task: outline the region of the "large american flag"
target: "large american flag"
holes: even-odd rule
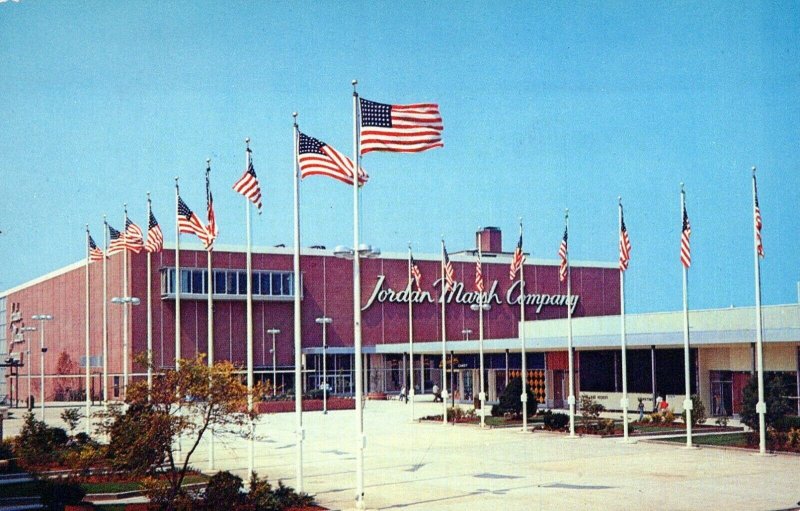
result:
[[[197,216],[186,204],[180,197],[178,197],[177,218],[178,228],[180,233],[196,234],[205,245],[207,239],[208,233],[205,227]]]
[[[244,173],[233,185],[233,189],[244,196],[254,204],[255,204],[259,211],[261,210],[262,206],[261,194],[259,182],[254,169],[251,156],[247,170]],[[251,149],[247,148],[248,154],[251,154]]]
[[[521,232],[520,235],[519,240],[514,253],[512,259],[511,265],[509,271],[509,278],[513,281],[524,263],[525,259],[522,247],[523,240]]]
[[[690,245],[691,227],[685,205],[683,207],[682,227],[680,249],[680,259],[682,264],[685,268],[689,268],[691,265],[691,252]]]
[[[107,255],[110,256],[117,253],[125,250],[125,242],[124,238],[121,233],[110,225],[107,225],[108,229],[109,239],[109,245],[107,251]]]
[[[410,281],[413,280],[416,284],[417,289],[421,291],[421,283],[422,275],[419,267],[416,261],[413,257],[413,255],[410,255]]]
[[[361,133],[360,151],[362,155],[372,151],[407,152],[419,152],[434,148],[443,146],[442,139],[443,124],[438,104],[424,103],[404,105],[394,105],[379,103],[360,98]]]
[[[96,244],[91,235],[88,235],[89,261],[99,261],[103,260],[103,252]]]
[[[353,161],[329,145],[315,138],[299,133],[298,160],[302,179],[314,175],[320,175],[329,177],[351,185],[353,184]],[[359,185],[365,184],[369,178],[363,168],[359,168]]]
[[[478,292],[483,293],[485,289],[483,276],[482,269],[482,263],[480,255],[479,256],[476,263],[475,283],[475,287]]]
[[[213,205],[213,196],[210,187],[210,167],[208,167],[206,171],[206,183],[207,205],[207,214],[208,222],[206,226],[207,234],[206,240],[204,242],[205,248],[208,250],[212,250],[214,242],[218,234],[218,227],[216,223]]]
[[[163,248],[163,234],[159,225],[151,210],[149,217],[147,237],[145,244],[145,250],[150,253],[155,253],[160,252]]]
[[[559,269],[559,279],[562,283],[567,279],[568,261],[568,231],[566,226],[565,228],[563,236],[558,252],[561,261]]]
[[[619,263],[619,269],[624,272],[628,267],[629,261],[630,259],[631,245],[626,226],[624,220],[624,216],[621,204],[620,207],[620,237],[619,246],[620,250]]]
[[[755,235],[756,249],[759,257],[764,258],[765,255],[763,246],[761,230],[762,230],[762,219],[758,200],[756,179],[754,174],[754,217]]]
[[[139,254],[144,247],[143,234],[142,229],[136,224],[128,218],[126,218],[126,226],[124,236],[124,243],[126,250]]]
[[[443,242],[443,264],[444,274],[446,285],[446,291],[449,291],[453,289],[455,285],[454,269],[449,257],[447,250]]]

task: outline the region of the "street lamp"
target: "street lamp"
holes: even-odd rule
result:
[[[45,393],[44,374],[44,359],[47,349],[45,346],[45,321],[53,320],[53,316],[48,314],[37,314],[32,316],[32,319],[40,322],[40,347],[41,351],[40,360],[40,388],[41,410],[41,420],[45,422],[45,401],[44,397]]]
[[[327,379],[327,358],[326,354],[327,344],[326,329],[327,325],[332,323],[332,318],[324,316],[316,318],[315,322],[322,325],[322,346],[323,368],[323,413],[327,415],[327,390],[328,386]]]
[[[128,375],[128,326],[126,321],[123,327],[123,391],[122,395],[126,398],[127,397]],[[121,305],[124,307],[128,305],[140,305],[140,298],[126,296],[124,297],[112,297],[111,303]]]
[[[462,330],[462,335],[464,335],[465,340],[468,341],[469,341],[469,336],[473,333],[471,329],[466,329]]]
[[[276,363],[276,335],[280,334],[281,330],[273,328],[266,331],[272,336],[272,348],[270,352],[272,355],[272,359],[273,379],[272,383],[273,389],[273,396],[277,395],[276,394],[277,384],[276,376],[277,378]]]
[[[484,377],[484,360],[483,339],[484,335],[483,328],[483,312],[491,309],[491,305],[481,302],[478,304],[473,304],[470,306],[471,310],[479,312],[479,348],[480,370],[480,385],[479,398],[481,406],[481,428],[485,427],[485,401],[486,399]]]
[[[26,345],[26,356],[25,363],[27,366],[27,394],[26,403],[31,403],[30,402],[31,390],[31,362],[30,355],[31,357],[30,341],[25,339],[25,332],[29,332],[36,331],[36,327],[29,326],[20,328],[20,332],[22,336],[23,341]],[[30,404],[28,404],[25,406],[30,407]]]

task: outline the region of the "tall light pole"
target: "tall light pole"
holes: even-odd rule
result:
[[[277,384],[276,376],[277,378],[276,361],[276,335],[281,333],[280,329],[271,328],[266,332],[272,336],[272,347],[271,351],[272,357],[272,367],[273,379],[272,383],[273,389],[273,396],[277,395],[276,394]]]
[[[322,347],[323,369],[323,413],[327,414],[327,357],[326,353],[327,345],[326,329],[327,325],[332,323],[332,318],[324,316],[315,319],[317,323],[322,325]]]
[[[479,380],[480,384],[479,398],[481,406],[481,411],[480,415],[481,421],[481,427],[485,428],[485,402],[486,398],[484,376],[484,362],[483,339],[484,335],[483,322],[483,312],[491,309],[491,305],[487,303],[483,303],[482,299],[483,293],[481,292],[479,296],[480,297],[479,304],[473,304],[469,307],[474,311],[479,311],[479,348],[480,370]]]
[[[40,322],[39,332],[40,330],[40,347],[41,351],[40,360],[40,382],[41,418],[43,423],[45,420],[45,401],[44,397],[45,393],[44,374],[44,359],[47,348],[45,345],[45,322],[53,319],[53,316],[48,314],[37,314],[32,316],[32,319]]]
[[[128,341],[127,330],[128,326],[126,320],[123,329],[123,391],[122,393],[123,399],[127,397],[128,375]],[[136,297],[123,296],[125,297],[112,297],[111,302],[123,306],[123,311],[126,312],[129,305],[140,305],[140,299]],[[122,317],[127,318],[127,313]]]
[[[36,331],[36,327],[22,327],[20,330],[23,340],[26,344],[26,358],[25,363],[27,366],[27,394],[26,403],[30,403],[31,389],[31,353],[30,340],[25,340],[25,332],[29,332]]]
[[[462,335],[464,335],[464,339],[467,341],[469,341],[469,336],[473,333],[471,329],[463,329],[462,331]]]

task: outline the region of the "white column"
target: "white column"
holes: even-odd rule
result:
[[[303,444],[305,432],[303,425],[302,400],[302,366],[301,299],[302,283],[300,267],[300,191],[299,187],[300,175],[298,160],[298,151],[299,137],[298,126],[296,121],[297,113],[294,113],[293,146],[293,171],[294,193],[294,249],[293,260],[294,282],[293,289],[294,321],[295,404],[297,448],[296,459],[296,485],[298,493],[303,491]]]
[[[147,364],[148,362],[147,373],[148,399],[150,399],[150,394],[152,390],[152,382],[153,378],[152,367],[153,363],[152,328],[152,253],[148,250],[146,256],[147,272],[146,281],[147,291]],[[150,197],[150,193],[147,191],[148,215],[147,219],[148,225],[148,238],[149,236],[149,223],[152,209]]]
[[[174,282],[175,304],[175,369],[179,371],[181,354],[181,309],[180,305],[181,293],[180,254],[180,230],[176,218],[176,234],[175,257],[175,277]],[[179,194],[178,177],[175,177],[176,189],[176,213],[177,215]]]
[[[686,418],[686,447],[692,448],[692,409],[691,392],[690,369],[689,323],[688,306],[688,268],[681,263],[682,269],[683,311],[684,356],[685,399],[683,405]],[[681,201],[680,205],[681,225],[683,224],[684,213],[685,209],[685,193],[683,187],[683,183],[681,183]]]
[[[103,359],[102,366],[103,374],[102,378],[103,398],[103,406],[107,411],[108,403],[108,296],[108,276],[107,267],[109,242],[108,233],[108,225],[105,214],[103,217],[104,227],[104,244],[103,267],[103,303],[102,307],[103,321],[103,338],[102,355]]]
[[[247,276],[246,295],[246,349],[247,381],[248,399],[247,397],[248,412],[252,412],[254,407],[253,398],[253,388],[254,384],[253,367],[253,322],[252,299],[252,265],[251,261],[252,253],[250,200],[245,199],[246,219],[246,272]],[[250,420],[248,468],[248,475],[254,471],[255,429],[254,420]],[[250,162],[249,137],[247,138],[246,163],[245,169],[249,168]]]
[[[567,263],[567,318],[568,334],[567,339],[568,343],[568,387],[569,391],[568,400],[570,419],[570,437],[575,437],[575,416],[576,400],[574,390],[574,354],[573,343],[572,320],[572,302],[571,279],[571,264],[569,250],[569,241],[567,241],[566,253]],[[568,230],[569,223],[568,218],[568,208],[565,211],[565,228],[567,232],[567,240],[569,235]]]
[[[447,425],[448,415],[447,401],[449,396],[447,382],[447,363],[446,340],[446,316],[445,311],[447,284],[445,273],[444,258],[445,247],[443,237],[442,240],[442,256],[440,268],[441,268],[441,283],[442,287],[441,302],[441,333],[442,365],[442,378],[441,391],[443,407],[443,424]]]
[[[409,248],[408,267],[407,271],[409,291],[408,310],[409,354],[411,362],[410,367],[409,378],[410,382],[408,392],[411,405],[410,409],[411,413],[411,420],[413,421],[415,417],[414,405],[415,405],[414,367],[413,330],[413,308],[411,296],[411,292],[413,289],[411,271],[411,260],[412,256],[411,249],[411,244],[409,241],[408,248]],[[422,357],[420,362],[422,365]]]
[[[754,264],[755,286],[756,324],[756,352],[758,384],[758,401],[756,409],[759,417],[759,451],[762,455],[766,454],[766,429],[765,420],[766,406],[764,395],[763,339],[762,328],[761,295],[760,272],[760,260],[757,248],[757,239],[758,235],[755,217],[755,212],[757,196],[756,173],[756,167],[752,167],[754,226]]]
[[[621,404],[623,419],[623,433],[624,441],[629,441],[628,432],[628,411],[629,407],[627,391],[627,372],[626,349],[626,336],[625,313],[624,286],[624,271],[620,270],[620,300],[621,334],[622,392],[623,396],[621,400]],[[622,206],[620,197],[619,202],[619,216],[620,234],[622,226]]]
[[[85,432],[88,436],[91,431],[91,392],[90,387],[91,383],[90,372],[91,368],[90,359],[91,355],[90,348],[90,277],[89,228],[87,223],[86,228],[86,252],[85,275],[85,297],[86,301],[85,314],[85,419]]]
[[[122,399],[125,400],[127,396],[129,355],[128,357],[128,339],[129,319],[128,311],[130,303],[128,289],[128,261],[129,251],[127,247],[127,223],[128,219],[127,210],[127,204],[124,204],[124,219],[122,235],[125,242],[125,246],[122,253],[123,257],[123,302],[121,302],[123,319],[122,320],[122,328],[123,340],[122,344],[123,352],[123,390],[121,394]]]
[[[527,401],[528,397],[527,392],[527,376],[526,353],[524,325],[525,321],[525,291],[524,268],[524,259],[519,269],[519,276],[520,295],[519,299],[520,307],[520,321],[518,331],[521,349],[521,368],[522,372],[521,377],[521,394],[520,398],[522,403],[522,432],[528,431],[528,405]],[[520,220],[520,237],[522,237],[523,229],[521,217]]]

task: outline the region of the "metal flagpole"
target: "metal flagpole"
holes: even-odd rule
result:
[[[760,256],[758,248],[759,243],[760,231],[759,221],[756,217],[755,212],[758,207],[757,198],[756,167],[752,166],[753,197],[754,229],[754,263],[755,285],[756,323],[756,348],[757,364],[758,386],[758,402],[756,408],[759,418],[759,453],[763,455],[766,454],[766,427],[765,423],[766,405],[764,397],[764,381],[763,374],[764,370],[763,359],[763,345],[761,299],[760,264]]]
[[[480,376],[479,380],[480,384],[479,399],[481,405],[480,422],[481,429],[485,427],[485,400],[484,365],[484,349],[483,342],[484,338],[483,323],[483,291],[478,290],[479,326],[479,347],[480,369]],[[478,259],[481,264],[481,272],[483,272],[482,265],[482,255],[480,243],[478,245]]]
[[[89,240],[90,237],[88,224],[86,224],[86,243],[85,286],[86,306],[85,315],[85,415],[86,419],[85,428],[86,435],[90,434],[91,426],[91,394],[90,387],[91,383],[90,376],[90,367],[91,369],[90,357],[90,277],[89,273],[90,269],[90,263]]]
[[[624,287],[624,271],[620,270],[620,293],[621,339],[622,375],[622,391],[623,395],[620,402],[623,414],[623,441],[627,442],[629,440],[628,433],[628,410],[629,406],[627,391],[626,337]],[[618,197],[619,207],[619,228],[621,234],[622,232],[622,208],[621,197]]]
[[[411,404],[411,420],[413,421],[415,416],[414,407],[415,396],[414,375],[414,363],[413,340],[413,309],[411,296],[411,292],[413,288],[412,282],[411,265],[412,252],[411,251],[411,241],[408,245],[409,250],[408,265],[408,270],[407,274],[409,279],[408,321],[409,341],[409,356],[410,360],[409,369],[409,380],[410,380],[408,392]]]
[[[686,448],[692,448],[692,408],[690,378],[690,357],[689,334],[688,295],[688,269],[686,265],[682,263],[683,308],[684,360],[685,396],[683,406],[686,417],[685,421],[686,425]],[[683,237],[685,206],[685,197],[684,184],[681,183],[680,203],[681,219],[681,236]]]
[[[361,327],[361,300],[360,277],[359,244],[359,223],[358,176],[360,168],[359,132],[359,97],[356,90],[357,80],[353,80],[353,140],[354,146],[353,193],[353,288],[354,310],[354,330],[355,400],[357,428],[356,435],[356,490],[355,505],[356,509],[364,509],[364,452],[366,441],[363,425],[363,384],[362,373],[363,369]]]
[[[246,350],[247,370],[248,412],[253,412],[253,387],[254,383],[253,370],[253,322],[252,299],[252,253],[250,201],[245,199],[246,215],[246,243],[247,247],[246,256],[247,289],[246,337],[247,341]],[[250,425],[248,467],[248,474],[254,473],[254,460],[255,438],[254,440],[255,426],[254,422],[251,418]],[[246,137],[246,164],[245,168],[248,169],[250,164],[250,153],[249,143],[250,139]]]
[[[207,361],[209,369],[212,369],[214,364],[214,316],[213,295],[214,277],[212,267],[212,259],[213,245],[209,245],[207,249],[207,276],[206,283],[207,305]],[[208,458],[208,469],[214,471],[215,456],[214,447],[214,431],[212,426],[209,432],[209,436],[208,447],[209,451]],[[207,191],[210,195],[210,174],[211,170],[210,163],[211,159],[207,159],[206,178],[208,189]],[[209,236],[214,235],[210,231]]]
[[[520,267],[519,272],[520,276],[519,284],[520,286],[520,323],[518,327],[521,347],[521,394],[520,398],[522,403],[522,432],[528,431],[527,374],[526,353],[524,327],[525,317],[525,291],[524,268],[524,257]],[[523,229],[522,219],[520,216],[520,239],[522,239]]]
[[[122,301],[123,324],[122,326],[123,340],[123,386],[122,399],[125,400],[127,396],[128,376],[128,310],[129,302]],[[122,236],[124,241],[123,254],[123,300],[128,300],[128,258],[129,252],[128,248],[127,231],[128,218],[127,209],[127,204],[124,204],[124,219]]]
[[[103,215],[104,231],[104,243],[103,266],[103,305],[102,309],[103,319],[103,344],[102,348],[103,358],[102,364],[103,370],[103,379],[102,383],[103,393],[103,405],[105,410],[107,410],[108,404],[108,312],[108,301],[107,297],[108,291],[107,266],[109,242],[108,235],[108,224],[106,219],[106,215]]]
[[[442,248],[441,271],[442,296],[441,297],[441,321],[442,327],[441,331],[442,337],[442,384],[443,420],[443,424],[446,425],[448,420],[448,413],[447,402],[448,398],[447,383],[446,330],[446,321],[445,306],[446,300],[447,282],[445,274],[445,267],[444,254],[445,248],[443,235],[441,240]]]
[[[152,368],[153,363],[152,328],[152,253],[147,249],[146,254],[147,274],[146,278],[147,292],[147,376],[148,402],[151,397],[153,377]],[[152,214],[152,206],[150,196],[150,192],[147,192],[148,215],[147,219],[148,225],[148,237],[150,236],[149,229],[150,218]]]
[[[301,359],[302,355],[301,320],[301,308],[300,293],[302,284],[300,270],[300,192],[299,188],[300,174],[298,159],[299,130],[297,122],[297,113],[294,111],[293,136],[294,212],[293,218],[294,222],[294,249],[293,260],[294,282],[293,290],[294,318],[295,404],[297,442],[296,477],[297,492],[303,492],[303,448],[304,434],[302,408],[302,382]]]
[[[574,390],[574,362],[572,326],[572,307],[571,284],[571,265],[569,253],[569,243],[567,242],[566,250],[567,266],[567,313],[568,335],[568,376],[569,380],[568,384],[569,392],[568,399],[570,419],[570,437],[575,437],[575,416],[576,400]],[[568,238],[569,218],[568,216],[569,210],[565,209],[565,227]]]
[[[180,228],[176,218],[176,233],[175,256],[175,278],[174,282],[175,304],[175,368],[177,372],[180,367],[181,345],[181,289],[180,258]],[[176,197],[176,216],[178,211],[179,191],[178,176],[175,177]]]

